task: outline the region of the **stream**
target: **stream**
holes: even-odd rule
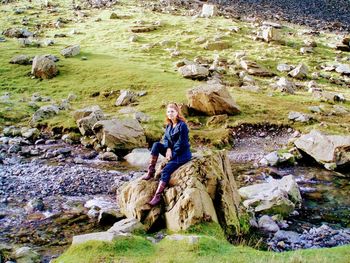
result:
[[[40,157],[24,157],[14,154],[4,155],[0,164],[0,246],[29,246],[41,254],[43,262],[48,262],[59,255],[70,245],[73,235],[106,230],[111,226],[112,222],[106,222],[98,224],[96,218],[88,216],[87,209],[84,205],[89,199],[100,198],[115,204],[115,190],[124,183],[142,175],[144,171],[127,165],[124,161],[107,162],[99,160],[96,153],[91,149],[87,149],[79,145],[70,145],[61,141],[57,141],[52,144],[34,145],[24,146],[38,150]],[[239,186],[265,181],[272,176],[294,175],[299,186],[303,200],[302,207],[286,220],[285,230],[303,233],[325,225],[336,231],[350,228],[350,173],[344,174],[326,170],[314,164],[305,163],[294,166],[274,168],[259,167],[258,160],[271,151],[279,149],[284,146],[295,132],[289,128],[277,128],[273,126],[249,127],[243,127],[233,131],[235,145],[228,153],[234,174],[238,175],[237,182]],[[295,249],[291,247],[280,248],[271,245],[272,250],[279,251]],[[48,152],[61,151],[53,158],[45,158]],[[332,240],[333,246],[343,244],[343,240]],[[271,237],[266,236],[266,242],[271,242]],[[350,230],[348,238],[346,242],[350,242]],[[327,246],[332,246],[330,242]],[[7,147],[2,145],[3,149]]]

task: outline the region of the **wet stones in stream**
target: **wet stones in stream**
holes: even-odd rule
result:
[[[308,230],[304,230],[302,234],[292,231],[279,230],[266,241],[270,249],[274,251],[281,251],[301,249],[312,248],[318,248],[331,247],[348,244],[350,243],[350,228],[337,230],[332,228],[325,224],[319,227],[314,227]]]
[[[117,185],[120,180],[119,176],[121,172],[113,171],[105,171],[77,165],[66,164],[58,166],[51,166],[38,162],[30,163],[16,164],[3,166],[0,172],[0,195],[7,197],[25,198],[44,197],[54,195],[70,195],[72,196],[102,194],[112,194]]]

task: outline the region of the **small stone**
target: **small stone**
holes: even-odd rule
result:
[[[108,161],[116,161],[118,160],[118,156],[115,154],[111,152],[104,152],[106,153],[101,153],[103,154],[99,155],[99,159],[101,160]]]

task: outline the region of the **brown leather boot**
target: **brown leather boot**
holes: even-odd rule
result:
[[[140,178],[144,179],[142,180],[148,180],[152,178],[155,174],[155,168],[158,158],[158,156],[152,155],[151,156],[149,162],[148,170],[147,174],[146,174]]]
[[[151,205],[152,206],[156,206],[161,200],[161,196],[167,184],[165,182],[161,181],[160,181],[157,189],[155,194],[150,202],[147,203]]]

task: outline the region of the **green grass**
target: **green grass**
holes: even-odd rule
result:
[[[120,108],[113,106],[117,95],[106,98],[102,95],[95,97],[90,96],[96,92],[117,91],[121,89],[130,89],[135,91],[146,90],[148,95],[139,98],[137,110],[145,112],[152,117],[152,121],[144,126],[148,131],[148,139],[160,138],[165,104],[171,101],[187,103],[186,93],[188,89],[202,83],[184,79],[175,71],[174,63],[182,58],[192,59],[198,56],[213,59],[216,53],[234,62],[234,53],[238,51],[246,51],[248,57],[282,77],[287,75],[276,71],[276,66],[280,63],[298,64],[304,62],[312,73],[320,63],[335,61],[336,51],[329,48],[325,45],[335,34],[324,33],[314,38],[319,44],[312,55],[301,55],[298,50],[303,44],[303,40],[311,37],[298,34],[301,28],[291,25],[281,30],[282,38],[286,41],[286,45],[275,43],[266,43],[252,40],[255,28],[249,23],[231,21],[222,17],[207,19],[151,12],[136,5],[134,1],[123,1],[111,10],[83,10],[88,16],[77,22],[69,22],[60,28],[44,27],[40,35],[40,39],[51,38],[57,33],[68,33],[68,38],[55,38],[56,44],[50,47],[40,48],[20,48],[15,39],[9,39],[4,43],[0,43],[0,95],[6,92],[11,92],[11,103],[0,102],[0,126],[15,124],[21,126],[26,126],[34,110],[27,105],[33,93],[39,92],[42,96],[50,96],[55,103],[65,99],[71,91],[79,97],[72,104],[72,110],[95,104],[100,105],[104,112],[111,117],[117,116]],[[255,78],[258,86],[262,88],[262,93],[253,93],[240,90],[238,86],[239,78],[230,71],[224,76],[231,94],[243,111],[240,115],[229,117],[228,124],[233,126],[243,122],[248,123],[270,122],[280,124],[289,124],[305,132],[315,128],[333,133],[346,134],[350,129],[350,115],[338,116],[317,116],[318,121],[310,124],[290,124],[286,118],[290,110],[308,113],[307,106],[323,104],[330,107],[327,103],[321,103],[305,91],[299,91],[294,95],[285,95],[274,91],[270,85],[275,82],[269,78]],[[23,15],[14,15],[14,9],[29,5],[20,1],[10,4],[0,6],[0,31],[10,27],[24,27],[19,23],[24,15],[30,20],[28,29],[34,32],[34,25],[38,23],[52,23],[59,17],[67,19],[78,19],[69,8],[71,1],[59,0],[58,13],[50,13],[39,8],[38,2],[31,4],[35,9],[27,9]],[[17,54],[35,55],[40,54],[52,54],[61,58],[57,64],[60,71],[59,75],[53,79],[40,81],[29,77],[30,66],[11,65],[8,61]],[[200,131],[194,131],[194,136],[207,141],[220,148],[228,135],[220,127],[207,129],[204,124]],[[140,37],[138,42],[130,43],[128,39],[133,34],[129,30],[139,19],[149,24],[155,21],[162,21],[164,25],[154,32],[136,34]],[[71,111],[63,111],[57,116],[43,123],[51,128],[58,127],[66,131],[74,130],[77,126],[71,118]],[[202,45],[195,44],[195,39],[202,36],[210,40],[217,36],[230,43],[232,48],[220,51],[205,50]],[[67,45],[76,43],[81,44],[81,53],[77,57],[64,59],[58,52]],[[350,90],[330,83],[326,80],[322,79],[317,82],[325,89],[343,93],[346,97],[350,98]],[[177,42],[182,55],[173,59],[165,48],[175,48]],[[170,41],[165,46],[156,45],[148,51],[142,50],[142,45],[159,43],[164,40]],[[129,19],[108,19],[112,11],[122,15],[131,15]],[[237,33],[228,33],[228,28],[234,25],[242,29]],[[80,33],[73,35],[69,34],[73,28]],[[342,105],[350,110],[350,102]],[[88,57],[86,61],[80,60],[83,56]],[[102,18],[101,22],[96,22],[96,18]],[[205,124],[207,117],[200,120]],[[38,102],[39,106],[47,104]]]
[[[332,262],[349,262],[350,258],[350,245],[332,248],[322,249],[310,249],[279,253],[257,250],[250,247],[240,246],[233,246],[225,240],[216,237],[201,235],[198,243],[190,244],[186,241],[173,241],[165,239],[154,245],[144,237],[136,236],[119,239],[111,243],[104,242],[90,241],[80,245],[72,246],[54,262],[59,263],[82,262],[86,263],[109,262],[207,262],[247,262],[251,263],[274,262],[288,262],[292,263],[299,262],[321,263]]]
[[[164,238],[160,243],[153,244],[146,239],[147,235],[136,235],[126,238],[122,238],[110,243],[106,242],[89,241],[83,244],[72,246],[54,262],[56,263],[75,262],[154,262],[247,262],[284,262],[310,262],[314,263],[329,262],[334,259],[337,262],[349,262],[350,258],[349,245],[326,249],[310,249],[279,253],[258,250],[251,247],[245,246],[243,241],[240,245],[234,246],[227,241],[223,231],[219,225],[215,223],[201,223],[193,226],[186,231],[181,232],[182,235],[194,235],[199,236],[199,242],[190,245],[187,241],[172,241]]]

